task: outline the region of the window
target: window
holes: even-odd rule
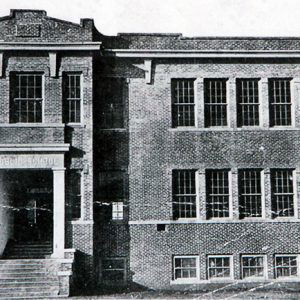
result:
[[[238,79],[237,82],[237,118],[239,127],[246,126],[259,126],[259,106],[258,83],[258,79]]]
[[[226,79],[204,79],[204,103],[205,109],[205,127],[218,126],[227,126],[227,116],[226,83]]]
[[[298,274],[298,256],[296,255],[276,255],[275,258],[275,276],[276,278],[297,276]]]
[[[208,259],[208,272],[207,270],[208,275],[208,279],[228,278],[232,278],[232,257],[228,256],[209,256]]]
[[[249,169],[245,170],[241,170],[238,172],[239,194],[239,209],[241,218],[254,217],[262,217],[262,202],[261,179],[261,171],[253,169]]]
[[[229,204],[229,170],[206,170],[206,179],[207,201],[207,218],[218,218],[229,217],[229,213],[230,209]]]
[[[106,259],[102,259],[101,266],[101,271],[102,269],[101,276],[101,281],[104,283],[109,285],[120,284],[124,283],[126,280],[126,259],[124,258],[104,258]]]
[[[42,122],[42,104],[43,100],[42,81],[42,74],[14,74],[11,78],[11,114],[10,118],[12,123],[38,123]]]
[[[112,220],[123,220],[123,202],[113,202],[112,205]]]
[[[293,170],[271,170],[271,185],[272,205],[272,209],[273,217],[294,217],[294,200],[293,177]]]
[[[124,100],[126,83],[124,78],[101,78],[101,86],[99,104],[98,108],[99,110],[99,115],[95,117],[99,121],[100,128],[104,129],[117,128],[124,128]]]
[[[195,114],[194,91],[194,79],[172,79],[172,119],[173,127],[188,126],[195,126]]]
[[[80,123],[81,121],[81,107],[82,103],[81,94],[81,74],[65,74],[64,79],[64,122],[67,123]]]
[[[81,211],[82,187],[83,189],[82,180],[82,171],[80,170],[70,170],[69,172],[68,170],[69,181],[70,201],[71,207],[71,211],[72,219],[80,219],[81,215]]]
[[[185,281],[194,280],[199,278],[199,264],[198,257],[196,256],[175,256],[174,259],[174,280]]]
[[[195,170],[173,170],[173,215],[174,219],[185,218],[196,218],[197,213],[196,212],[196,186],[195,177],[196,173]]]
[[[290,79],[270,79],[269,82],[270,119],[270,126],[287,126],[291,125],[291,100],[290,83]]]
[[[246,256],[242,256],[242,279],[249,278],[265,277],[265,265],[264,267],[265,261],[264,256],[248,256],[244,255]]]

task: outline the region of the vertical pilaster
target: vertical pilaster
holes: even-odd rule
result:
[[[204,123],[204,82],[203,78],[197,78],[195,82],[195,89],[196,95],[195,99],[196,107],[196,118],[197,122],[196,126],[199,128],[204,128],[205,124]]]
[[[231,195],[232,207],[232,211],[231,215],[233,219],[239,219],[239,208],[238,189],[238,170],[235,168],[233,168],[231,172]]]
[[[236,79],[234,78],[229,78],[227,82],[227,113],[228,127],[232,128],[236,128],[237,126],[237,118],[236,91]]]
[[[52,257],[59,258],[64,258],[65,240],[65,169],[63,168],[61,169],[53,169],[53,194],[54,198],[53,209],[53,252]]]
[[[271,178],[270,169],[265,169],[263,173],[264,175],[264,191],[265,209],[265,217],[269,219],[272,218],[272,212],[271,193]]]
[[[200,170],[198,173],[198,182],[199,188],[198,193],[199,197],[198,202],[199,200],[199,219],[202,220],[206,220],[206,185],[205,170]]]
[[[300,105],[300,78],[294,78],[292,81],[291,86],[291,90],[292,114],[292,123],[295,127],[299,127],[300,125],[300,111],[299,113]]]
[[[264,128],[269,128],[270,123],[269,120],[269,98],[268,83],[268,79],[266,78],[261,78],[261,80],[259,82],[259,89],[260,109],[260,116],[259,114],[260,120],[260,126]]]

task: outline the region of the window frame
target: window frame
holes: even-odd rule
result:
[[[269,127],[272,128],[290,128],[295,126],[295,122],[294,103],[294,90],[293,92],[294,87],[293,82],[293,78],[289,77],[275,77],[271,78],[268,78],[268,98],[269,112],[268,110],[269,116]],[[276,81],[280,81],[278,80],[285,80],[289,82],[289,92],[290,102],[282,103],[277,103],[278,106],[284,104],[289,105],[290,109],[290,124],[286,125],[280,125],[276,124],[275,125],[276,121],[272,116],[272,105],[275,105],[276,103],[273,96],[273,99],[271,96],[271,84]],[[274,100],[273,101],[273,102],[270,101]]]
[[[14,72],[10,72],[10,78],[9,82],[10,88],[10,94],[9,99],[10,97],[9,119],[9,123],[14,124],[36,124],[38,125],[44,123],[44,119],[45,99],[45,75],[43,71],[36,71],[38,72],[30,71],[19,72],[17,71],[12,71]],[[16,121],[15,113],[16,113],[14,108],[15,104],[15,101],[40,101],[41,103],[41,117],[40,115],[41,121],[35,122],[26,122]],[[27,98],[13,97],[13,96],[16,92],[16,90],[21,88],[21,87],[17,81],[20,82],[20,80],[16,80],[18,76],[31,76],[29,75],[36,76],[40,76],[41,78],[41,98]],[[20,119],[20,116],[17,118]],[[36,87],[35,85],[34,88]]]
[[[172,262],[173,266],[172,264],[173,273],[172,271],[173,282],[176,283],[180,283],[184,284],[195,283],[199,282],[200,278],[200,270],[199,259],[199,255],[173,255]],[[190,259],[188,258],[192,258],[196,260],[195,264],[196,276],[197,277],[181,278],[176,278],[176,273],[175,260],[178,259],[186,259],[184,258]]]
[[[123,221],[124,219],[124,202],[119,201],[119,202],[114,201],[113,203],[112,201],[112,213],[111,220],[114,221]],[[116,210],[113,209],[117,208],[116,209]],[[121,206],[121,210],[120,208]]]
[[[220,281],[233,280],[234,278],[234,272],[233,259],[233,255],[208,255],[207,258],[207,263],[206,274],[207,280],[212,281]],[[229,277],[210,277],[209,272],[210,268],[211,269],[209,265],[209,260],[213,258],[221,258],[221,259],[225,258],[229,258],[229,270],[230,272]]]
[[[208,128],[207,129],[211,128],[215,129],[220,128],[229,128],[230,124],[230,114],[231,116],[230,107],[229,82],[229,78],[204,78],[203,81],[203,98],[204,106],[203,104],[204,124],[204,128]],[[214,82],[221,82],[225,85],[225,90],[223,94],[221,95],[225,97],[225,103],[209,102],[207,100],[207,91],[208,89],[207,84],[210,82]],[[207,107],[209,106],[225,106],[226,119],[225,117],[226,124],[218,125],[212,125],[212,121],[210,117],[208,123],[207,114]]]
[[[127,258],[125,257],[104,257],[100,258],[100,267],[99,278],[99,282],[107,286],[121,285],[122,286],[126,284],[127,280]],[[115,283],[111,281],[107,280],[105,280],[103,274],[106,271],[123,271],[123,280]],[[111,261],[109,260],[113,261],[117,261],[117,260],[121,261],[122,260],[124,265],[124,269],[118,269],[120,268],[114,269],[104,269],[103,264],[104,266],[103,261]]]
[[[232,191],[232,170],[227,168],[221,169],[210,169],[210,168],[205,170],[205,195],[206,199],[205,203],[206,211],[206,220],[223,220],[232,219],[233,215],[233,205],[232,200],[233,202]],[[223,171],[227,172],[228,176],[228,194],[224,194],[223,196],[227,195],[228,197],[228,216],[222,217],[218,217],[210,216],[209,211],[209,205],[211,205],[209,199],[210,196],[208,188],[209,189],[207,178],[208,180],[208,174],[215,171],[218,172]],[[223,195],[219,194],[215,194],[214,196],[221,196]]]
[[[268,270],[267,259],[267,255],[265,254],[242,254],[240,257],[240,276],[241,280],[246,281],[251,281],[264,280],[268,279]],[[257,258],[261,257],[263,260],[262,266],[263,268],[263,276],[256,276],[244,277],[243,274],[244,267],[243,264],[243,258],[246,258],[244,257],[253,258]]]
[[[64,72],[62,77],[63,79],[63,106],[63,123],[73,126],[73,125],[77,126],[83,124],[83,115],[84,117],[83,108],[84,108],[83,101],[83,73],[81,72],[74,72],[70,71],[72,72]],[[66,97],[66,91],[67,87],[66,85],[67,77],[70,76],[80,76],[80,98],[70,98]],[[80,121],[78,122],[69,122],[69,115],[68,118],[68,122],[66,119],[66,113],[70,114],[69,107],[69,101],[79,101],[80,103]],[[67,102],[68,104],[67,108],[66,106]],[[76,110],[75,112],[75,118],[76,116]]]
[[[171,186],[172,192],[172,219],[176,221],[189,220],[197,220],[199,217],[199,174],[198,170],[194,169],[173,169],[171,178],[172,176],[171,182],[172,182]],[[174,191],[175,187],[174,183],[175,179],[175,172],[191,172],[194,174],[195,188],[195,194],[175,194]],[[179,205],[180,207],[180,202],[176,201],[174,201],[175,197],[195,197],[195,216],[193,217],[180,217],[180,215],[177,219],[175,216],[175,211],[174,207],[177,202],[178,207]]]
[[[274,263],[274,279],[279,280],[277,281],[284,280],[300,280],[300,254],[275,254],[274,257],[273,261]],[[277,276],[277,269],[278,267],[276,263],[276,258],[278,257],[296,257],[296,262],[297,274],[294,276]]]
[[[298,199],[297,188],[296,169],[294,168],[273,168],[271,169],[270,170],[270,186],[271,204],[272,214],[271,218],[274,219],[289,219],[289,218],[293,219],[298,218]],[[277,210],[275,215],[273,207],[274,200],[273,197],[277,195],[274,195],[273,181],[274,183],[273,177],[273,173],[277,171],[291,171],[292,173],[292,185],[293,193],[288,193],[293,196],[293,202],[292,200],[293,206],[293,215],[291,216],[282,216],[278,215]],[[277,193],[280,194],[284,195],[284,193]]]
[[[259,78],[236,78],[236,83],[235,81],[236,87],[236,102],[237,110],[236,108],[237,120],[237,128],[257,128],[261,127],[262,122],[261,117],[262,119],[261,112],[261,83],[260,84],[261,79]],[[257,92],[257,95],[255,95],[257,98],[257,103],[249,103],[251,102],[245,103],[246,102],[242,103],[240,101],[242,97],[241,92],[242,88],[241,84],[246,81],[247,82],[248,82],[252,81],[257,84],[256,88]],[[243,122],[243,116],[239,114],[240,109],[241,105],[248,106],[257,106],[258,108],[257,115],[258,113],[258,124],[256,125],[245,125]],[[249,96],[249,91],[248,94]]]
[[[181,78],[171,78],[171,128],[196,128],[197,126],[197,87],[196,89],[197,83],[197,78],[195,77],[183,78],[179,77]],[[192,82],[193,86],[192,91],[193,89],[193,102],[191,103],[175,103],[175,82],[181,82],[184,81]],[[175,117],[175,107],[179,107],[181,106],[193,106],[193,114],[194,120],[193,125],[178,125],[178,119],[176,122],[174,121]]]

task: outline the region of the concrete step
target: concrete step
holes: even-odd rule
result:
[[[27,272],[29,273],[23,272],[0,272],[0,280],[5,279],[16,279],[25,278],[42,277],[48,277],[46,276],[51,274],[52,273],[47,272],[43,271],[37,271],[35,272],[31,271],[33,272]],[[57,275],[55,274],[53,274],[52,272],[53,275]]]
[[[18,284],[25,283],[23,284],[32,283],[38,283],[36,284],[43,282],[41,283],[45,282],[54,283],[54,282],[58,283],[58,277],[56,276],[49,275],[45,276],[29,276],[21,278],[20,277],[12,278],[4,278],[0,279],[0,285],[11,284],[15,283]]]
[[[45,280],[40,279],[36,281],[22,281],[24,280],[19,278],[19,280],[17,281],[8,281],[2,282],[2,280],[0,280],[0,291],[3,289],[7,289],[7,288],[15,290],[16,288],[25,287],[38,287],[42,289],[43,289],[46,287],[54,287],[52,286],[58,287],[59,283],[58,279],[49,280],[43,279]]]

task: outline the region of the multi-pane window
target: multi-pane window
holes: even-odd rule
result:
[[[241,262],[242,272],[242,278],[261,277],[265,277],[265,275],[264,256],[242,256]]]
[[[275,259],[275,277],[277,278],[282,277],[286,277],[297,276],[298,274],[298,257],[295,255],[286,255],[278,256],[276,254]]]
[[[254,217],[262,217],[262,201],[261,178],[261,171],[254,169],[245,169],[238,172],[239,206],[240,216],[241,218]]]
[[[195,126],[195,114],[194,83],[194,79],[173,79],[172,82],[172,123],[173,127],[188,126]]]
[[[290,79],[269,79],[269,93],[270,111],[269,109],[270,115],[270,126],[286,126],[291,125],[292,121],[291,120],[291,98],[290,83]]]
[[[195,177],[196,173],[195,170],[173,170],[173,219],[186,218],[196,218],[197,213],[196,212],[196,186]]]
[[[204,95],[205,123],[205,127],[218,126],[227,126],[227,108],[226,85],[226,79],[204,79]]]
[[[82,190],[83,187],[82,182],[82,178],[83,180],[82,174],[82,170],[69,170],[67,173],[69,185],[68,186],[68,191],[67,195],[68,195],[70,199],[70,203],[71,213],[72,219],[79,219],[81,216],[81,210]]]
[[[194,256],[175,256],[174,259],[174,280],[185,280],[198,279],[198,266],[199,262],[198,261],[198,257]]]
[[[272,211],[273,217],[290,217],[294,216],[294,198],[293,175],[293,170],[277,169],[279,170],[271,170],[271,184],[272,206]]]
[[[237,118],[239,127],[246,126],[259,126],[259,104],[258,83],[258,79],[238,79],[237,82]]]
[[[112,205],[112,220],[123,220],[123,202],[113,202]]]
[[[117,128],[124,128],[124,102],[126,94],[126,86],[124,78],[100,78],[101,83],[98,105],[95,109],[96,113],[95,117],[97,122],[99,123],[100,128],[104,129]]]
[[[38,123],[42,122],[42,104],[43,100],[42,83],[42,74],[25,74],[16,74],[12,75],[11,80],[12,85],[11,92],[11,113],[10,118],[12,123]]]
[[[82,101],[81,96],[82,98],[81,87],[81,74],[65,74],[64,79],[64,122],[67,123],[80,123],[81,121],[81,109]]]
[[[106,284],[112,285],[117,284],[121,284],[125,282],[126,280],[126,262],[125,258],[106,258],[101,260],[101,268],[102,272],[101,273],[101,281]]]
[[[207,203],[207,218],[216,218],[229,217],[229,196],[230,198],[229,191],[229,170],[206,170],[206,181]]]
[[[232,265],[232,260],[230,256],[223,256],[225,257],[217,256],[209,256],[208,259],[208,272],[207,270],[208,275],[208,279],[227,278],[231,278],[232,276],[232,271],[231,273]]]

